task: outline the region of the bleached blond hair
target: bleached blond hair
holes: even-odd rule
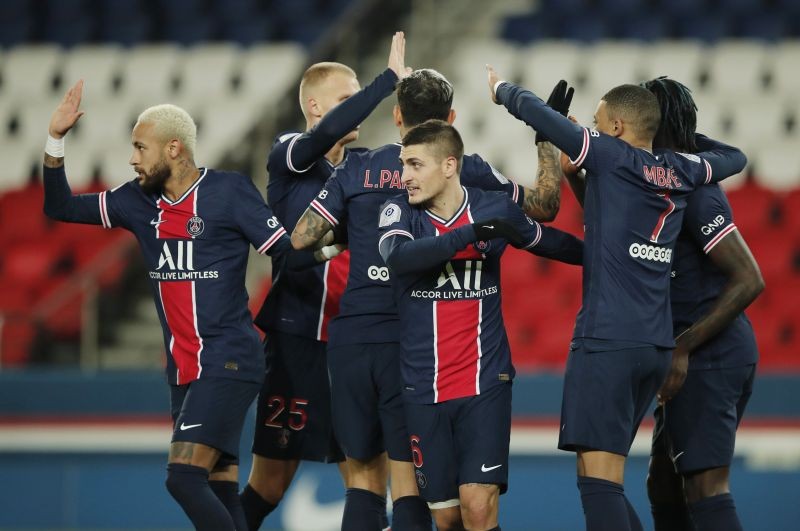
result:
[[[165,142],[174,139],[179,139],[193,159],[195,150],[197,134],[197,127],[189,113],[182,108],[172,104],[159,104],[146,109],[138,116],[137,123],[151,123],[154,127],[154,133]]]

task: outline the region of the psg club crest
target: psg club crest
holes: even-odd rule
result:
[[[193,216],[188,220],[186,228],[188,233],[189,234],[194,237],[199,236],[204,230],[204,221],[198,216]]]
[[[478,241],[472,244],[474,248],[477,252],[485,254],[490,250],[491,246],[491,240],[485,241]]]

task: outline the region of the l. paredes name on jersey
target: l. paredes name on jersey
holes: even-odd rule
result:
[[[457,300],[478,299],[498,292],[497,285],[493,282],[489,285],[482,285],[482,277],[483,260],[451,260],[445,264],[437,279],[435,284],[428,289],[416,289],[411,291],[411,297],[416,298],[439,300]]]

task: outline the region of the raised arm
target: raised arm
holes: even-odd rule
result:
[[[560,208],[560,182],[562,173],[559,164],[559,151],[550,143],[545,140],[537,144],[538,165],[536,183],[532,188],[522,187],[524,196],[522,208],[527,215],[538,221],[550,221],[554,220]]]
[[[392,39],[387,69],[361,90],[345,100],[327,113],[316,126],[294,139],[289,154],[291,166],[302,171],[310,166],[324,155],[344,136],[356,127],[388,96],[393,93],[397,82],[411,72],[404,64],[405,46],[405,38],[403,32],[396,32]]]
[[[578,158],[583,147],[584,129],[573,123],[568,119],[549,107],[539,98],[531,92],[506,81],[502,81],[492,67],[487,65],[489,89],[492,100],[496,103],[504,105],[511,114],[545,136],[552,143],[567,154],[574,160]]]
[[[326,234],[332,231],[333,225],[321,215],[316,212],[310,205],[298,221],[291,235],[291,241],[292,247],[296,250],[300,250],[321,247],[326,245],[323,240]]]
[[[80,109],[83,85],[82,79],[66,92],[64,97],[52,115],[48,131],[48,137],[44,155],[43,170],[44,198],[44,214],[55,220],[111,226],[101,214],[101,203],[105,196],[98,201],[98,194],[73,195],[66,176],[64,164],[64,137],[84,114]]]
[[[750,305],[764,289],[765,285],[758,266],[749,248],[737,230],[733,230],[717,242],[708,254],[713,263],[723,271],[728,278],[728,282],[708,312],[700,318],[677,338],[670,372],[658,394],[659,400],[666,401],[674,397],[684,383],[688,368],[688,359],[690,354],[704,343],[711,339],[732,323],[734,319]]]

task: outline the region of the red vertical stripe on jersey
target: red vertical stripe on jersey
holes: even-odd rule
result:
[[[321,306],[320,319],[318,330],[317,339],[321,341],[328,341],[328,326],[330,322],[339,312],[339,306],[341,298],[346,287],[349,270],[350,260],[350,255],[349,251],[344,251],[326,264],[323,280],[323,300]]]
[[[480,352],[479,326],[480,322],[480,300],[440,301],[434,302],[434,310],[436,373],[434,382],[436,403],[448,400],[475,395],[478,391]]]
[[[157,205],[161,212],[158,221],[160,222],[157,226],[157,237],[161,239],[191,239],[192,235],[188,232],[187,227],[188,221],[196,215],[195,197],[197,193],[196,187],[184,198],[176,204],[171,204],[162,198],[158,199]]]
[[[175,282],[160,282],[159,286],[162,304],[168,327],[172,335],[171,348],[171,353],[177,367],[177,384],[189,383],[199,377],[200,371],[199,355],[203,347],[196,328],[196,304],[193,286],[194,282],[190,281],[184,282],[177,281]]]

